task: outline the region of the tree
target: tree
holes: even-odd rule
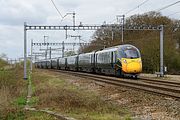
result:
[[[1,53],[0,56],[0,58],[7,58],[7,55],[5,53]]]
[[[67,51],[66,53],[65,51],[65,56],[68,56],[66,57],[76,55],[75,51]]]
[[[164,60],[165,66],[168,66],[169,73],[174,73],[174,71],[180,71],[180,62],[177,61],[180,60],[180,48],[176,48],[177,44],[180,44],[180,31],[179,29],[175,30],[172,29],[174,25],[180,24],[180,21],[176,20],[173,20],[165,16],[162,16],[159,12],[155,12],[153,11],[151,12],[145,13],[141,15],[134,15],[127,18],[125,23],[125,27],[131,25],[137,25],[156,26],[163,25],[165,26],[164,37]],[[159,31],[126,31],[125,29],[124,34],[124,39],[125,39],[123,44],[131,44],[136,46],[136,47],[140,49],[142,56],[143,64],[143,68],[144,72],[150,72],[152,73],[156,71],[159,71],[159,58],[160,54],[159,52],[160,50],[159,45],[160,35]],[[121,41],[121,31],[120,31],[116,29],[113,30],[114,35],[114,39],[112,41],[112,30],[110,29],[100,29],[96,31],[95,32],[92,37],[92,41],[90,45],[81,47],[80,50],[83,52],[88,52],[101,49],[105,47],[108,47],[122,44]],[[94,44],[99,45],[99,44],[102,46],[94,46]]]

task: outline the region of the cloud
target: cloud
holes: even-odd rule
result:
[[[52,4],[51,0],[0,0],[0,41],[1,42],[0,47],[0,53],[3,52],[8,53],[8,55],[14,57],[18,56],[23,55],[23,24],[25,21],[30,25],[72,25],[72,16],[70,15],[65,18],[63,22],[60,22],[61,18]],[[67,13],[75,11],[76,13],[76,24],[78,25],[80,21],[84,24],[101,24],[105,21],[109,22],[116,19],[116,15],[121,15],[125,13],[135,7],[139,4],[143,2],[143,0],[53,0],[63,16]],[[126,16],[127,17],[134,14],[140,14],[149,11],[158,9],[171,3],[173,3],[172,0],[149,0],[146,4],[133,11]],[[50,35],[50,40],[55,41],[62,42],[62,40],[65,40],[65,32],[63,31],[56,32],[52,31],[44,32],[45,31],[39,32],[40,31],[32,33],[28,32],[28,40],[32,39],[42,42],[43,40],[43,35]],[[179,4],[162,11],[163,15],[168,15],[179,11]],[[72,35],[80,34],[86,40],[88,40],[93,32],[86,32],[82,31],[76,32],[72,32],[68,31],[68,34],[74,34]],[[176,15],[171,16],[179,19],[180,14],[176,14]],[[73,41],[73,39],[69,39],[70,42]]]
[[[74,10],[76,8],[81,5],[81,0],[72,0],[74,1],[70,0],[54,0],[55,3],[59,3],[57,4],[65,9],[70,9]]]
[[[0,53],[5,53],[12,57],[19,56],[23,54],[23,32],[22,34],[23,27],[11,26],[5,25],[1,25],[0,28],[0,44],[1,42],[0,47]]]
[[[46,19],[49,14],[50,16],[49,10],[45,8],[47,7],[45,6],[41,6],[41,2],[35,2],[35,0],[29,1],[19,0],[13,1],[15,0],[1,0],[0,3],[0,16],[3,16],[1,17],[0,18],[0,24],[9,25],[22,25],[24,21],[25,21],[36,24],[42,24],[46,22]]]

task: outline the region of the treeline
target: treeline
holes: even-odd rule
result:
[[[1,70],[4,66],[8,65],[7,61],[6,61],[1,58],[0,59],[0,68]]]
[[[0,69],[4,68],[2,67],[9,65],[7,64],[9,63],[2,58],[7,58],[6,54],[2,53],[0,55]]]
[[[143,63],[143,72],[152,73],[156,72],[154,71],[159,71],[160,57],[160,32],[158,31],[128,31],[124,30],[124,41],[122,44],[121,35],[121,31],[116,29],[100,29],[96,31],[95,32],[92,37],[91,44],[88,46],[82,46],[79,51],[85,53],[85,52],[89,52],[95,50],[103,49],[104,47],[108,47],[123,44],[130,44],[134,45],[140,49],[142,57]],[[170,74],[180,74],[180,46],[179,48],[180,42],[180,29],[173,28],[175,27],[173,26],[179,25],[180,21],[178,20],[171,19],[156,12],[149,12],[141,15],[134,15],[126,19],[125,26],[132,25],[149,25],[153,26],[164,25],[164,65],[167,66],[169,75]]]

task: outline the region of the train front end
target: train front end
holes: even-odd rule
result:
[[[130,45],[126,45],[124,46],[123,46],[119,52],[120,55],[118,56],[120,56],[119,60],[121,64],[121,70],[124,75],[128,75],[137,77],[138,74],[142,72],[142,63],[141,56],[139,50],[134,46]]]

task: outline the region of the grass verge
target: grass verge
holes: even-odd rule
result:
[[[9,69],[1,69],[0,74],[0,119],[6,119],[10,120],[18,118],[20,120],[24,118],[24,112],[22,108],[25,103],[26,90],[27,84],[25,80],[24,82],[22,75],[23,77],[23,72],[21,68],[22,67],[18,65],[14,68],[15,67],[9,67]]]
[[[5,64],[0,61],[0,120],[54,120],[55,118],[49,115],[45,114],[41,112],[34,112],[26,111],[25,112],[24,107],[26,104],[27,89],[28,81],[23,80],[23,68],[20,64],[15,67],[13,67],[9,66],[6,62]],[[36,97],[33,97],[29,104],[32,105],[33,105],[38,102],[37,101]],[[9,69],[4,69],[4,67],[8,68]]]
[[[68,80],[57,74],[52,73],[52,72],[40,70],[36,70],[33,74],[33,79],[32,77],[35,87],[35,91],[33,95],[34,96],[36,96],[38,100],[38,104],[35,105],[36,108],[42,109],[46,108],[46,109],[58,111],[71,117],[73,117],[80,120],[118,120],[125,119],[129,120],[130,119],[128,110],[127,110],[123,108],[119,108],[116,104],[106,101],[102,98],[96,93],[86,89],[79,86],[76,86],[70,83]]]

